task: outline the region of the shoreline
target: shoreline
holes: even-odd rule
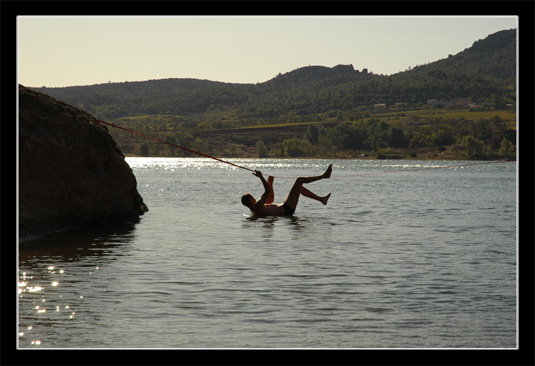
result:
[[[499,161],[516,162],[516,159],[500,158],[471,159],[460,157],[421,157],[387,158],[361,157],[331,157],[333,156],[325,157],[291,157],[271,156],[267,157],[247,156],[234,157],[226,156],[219,157],[224,160],[237,159],[273,159],[290,160],[294,159],[311,160],[359,160],[368,161],[379,160],[414,161],[492,161]],[[195,156],[182,156],[178,157],[164,156],[144,156],[133,154],[124,154],[125,158],[195,158]],[[212,159],[207,157],[199,157],[206,159]]]
[[[333,154],[320,155],[316,156],[288,156],[272,155],[264,157],[259,157],[255,151],[242,151],[238,154],[234,155],[216,155],[217,158],[226,159],[242,159],[247,158],[251,159],[255,158],[262,159],[321,159],[326,160],[330,159],[343,160],[390,160],[413,161],[423,160],[468,161],[493,161],[497,160],[512,161],[516,161],[516,158],[508,158],[497,156],[480,157],[476,159],[469,159],[466,155],[465,149],[458,145],[452,145],[446,147],[444,151],[439,151],[437,147],[432,148],[406,149],[380,149],[376,157],[369,151],[356,150],[350,151],[339,151]],[[185,156],[153,155],[146,156],[130,153],[122,153],[126,157],[168,158],[193,157],[197,155]]]

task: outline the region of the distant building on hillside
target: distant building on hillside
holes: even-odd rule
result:
[[[397,110],[399,110],[404,108],[408,105],[406,103],[396,102],[398,103],[394,103],[394,105],[390,107],[390,109]]]
[[[463,98],[456,98],[451,100],[445,105],[446,110],[447,109],[452,109],[463,108],[467,108],[470,103]]]
[[[457,98],[446,101],[444,100],[431,99],[427,100],[427,105],[428,105],[434,108],[439,108],[443,107],[447,109],[468,108],[472,109],[473,108],[479,108],[479,106],[475,104],[470,102],[463,98]]]
[[[428,99],[426,104],[434,108],[443,107],[447,104],[447,101],[434,99]]]
[[[474,103],[470,103],[469,105],[468,103],[468,108],[471,110],[478,110],[480,109],[480,105]]]

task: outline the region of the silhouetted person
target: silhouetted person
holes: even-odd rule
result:
[[[280,204],[271,204],[274,200],[274,193],[272,185],[275,177],[269,176],[267,181],[258,169],[252,174],[258,177],[262,181],[265,191],[258,202],[254,197],[249,193],[243,195],[241,200],[243,205],[249,208],[254,216],[290,216],[294,213],[298,203],[300,195],[314,199],[326,205],[330,197],[331,193],[323,197],[318,196],[304,187],[303,184],[312,182],[323,179],[330,178],[332,170],[332,163],[323,174],[319,176],[303,177],[298,177],[291,189],[284,203]]]

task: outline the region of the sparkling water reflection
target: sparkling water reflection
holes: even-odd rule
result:
[[[121,231],[61,233],[21,246],[19,262],[19,346],[23,348],[318,348],[507,348],[516,347],[516,163],[449,167],[453,162],[401,161],[334,161],[333,179],[313,183],[311,187],[320,194],[334,192],[327,207],[303,197],[294,217],[252,218],[239,201],[241,194],[250,191],[257,196],[262,193],[260,182],[248,172],[208,159],[127,158],[138,180],[138,188],[150,210],[137,225]],[[317,175],[331,162],[323,160],[233,159],[234,163],[279,176]],[[289,179],[275,179],[276,200],[283,201],[293,181]],[[341,177],[369,172],[386,174]],[[406,169],[428,168],[438,169],[399,172]]]

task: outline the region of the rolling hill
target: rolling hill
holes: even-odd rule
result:
[[[353,65],[339,65],[332,68],[320,66],[308,66],[279,75],[268,81],[256,84],[236,84],[194,79],[167,79],[56,88],[32,88],[90,112],[98,118],[110,120],[122,117],[161,114],[185,116],[201,115],[217,110],[221,112],[231,111],[240,118],[303,115],[311,115],[336,110],[349,111],[360,106],[379,103],[387,104],[404,103],[413,106],[426,104],[428,99],[445,99],[464,98],[475,103],[491,102],[492,94],[498,95],[509,103],[515,101],[516,54],[516,29],[495,33],[482,40],[478,40],[469,48],[453,56],[425,65],[415,66],[410,70],[389,76],[376,75],[364,68],[360,71],[354,69]]]
[[[232,140],[220,140],[220,145],[233,144],[244,145],[249,152],[257,150],[258,136],[241,140],[239,134],[251,134],[252,130],[239,132],[238,128],[278,125],[293,133],[280,135],[276,140],[270,139],[269,151],[284,151],[283,140],[303,139],[308,124],[350,123],[354,125],[385,111],[404,111],[429,108],[433,101],[441,107],[460,102],[462,106],[474,105],[481,109],[498,110],[516,102],[516,29],[497,32],[474,42],[472,46],[457,54],[425,65],[417,65],[403,72],[391,75],[377,75],[365,68],[355,69],[354,65],[339,65],[331,68],[322,66],[306,66],[277,76],[265,82],[254,84],[239,84],[193,79],[167,79],[56,88],[32,88],[92,113],[97,118],[148,133],[154,133],[174,139],[180,143],[194,145],[195,140],[200,148],[212,148],[218,153],[224,152],[215,148],[218,141],[202,142],[210,133],[233,129],[231,134],[218,134]],[[140,153],[140,142],[116,131],[112,131],[122,149],[127,153]],[[405,123],[403,127],[407,142],[404,147],[434,145],[415,140],[415,132],[433,134],[420,128],[416,131]],[[374,149],[369,140],[371,131],[367,131],[365,138],[354,144],[343,144],[342,149]],[[383,135],[376,148],[391,146]],[[227,146],[226,155],[243,156]],[[469,133],[465,131],[455,135],[455,141]],[[314,145],[320,142],[316,139],[309,141]],[[323,125],[329,129],[335,129],[330,125]],[[296,124],[301,124],[302,128],[296,128]]]

